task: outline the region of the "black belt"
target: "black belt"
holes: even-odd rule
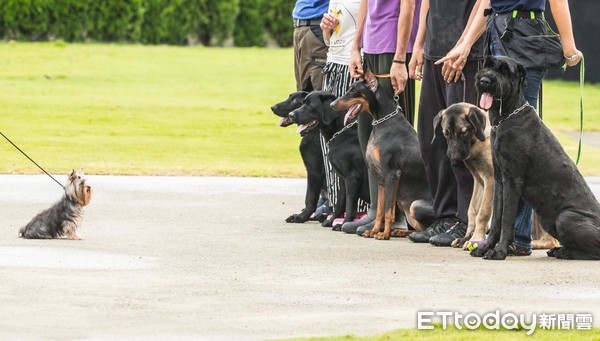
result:
[[[319,26],[321,22],[321,18],[317,18],[319,19],[295,19],[293,20],[294,24],[294,27],[307,26]]]
[[[495,15],[498,16],[507,15],[505,16],[510,16],[513,18],[519,18],[540,19],[544,19],[544,12],[538,11],[512,10],[514,11],[502,13],[494,13],[493,12],[491,8],[489,8],[484,10],[484,16],[487,16],[493,13]]]

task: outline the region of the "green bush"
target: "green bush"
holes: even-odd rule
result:
[[[88,11],[88,1],[76,0],[52,0],[52,5],[48,12],[48,38],[59,38],[69,42],[78,42],[85,41],[88,37],[88,33],[92,28],[92,23]]]
[[[266,29],[280,46],[291,46],[293,33],[291,14],[294,1],[234,0],[0,0],[0,37],[8,39],[38,41],[62,39],[68,42],[94,41],[113,42],[141,42],[147,44],[182,44],[199,43],[206,45],[221,45],[231,37],[237,46],[264,46],[264,33]]]
[[[89,0],[87,10],[92,21],[92,26],[89,32],[90,38],[97,41],[110,41],[108,42],[121,41],[138,42],[141,35],[141,26],[143,14],[142,0]]]
[[[264,10],[265,22],[265,28],[276,42],[283,47],[288,47],[293,45],[293,26],[292,13],[295,2],[287,0],[274,0],[272,1],[266,1]]]
[[[265,44],[264,35],[264,22],[263,15],[261,12],[263,4],[262,0],[240,0],[239,4],[240,12],[236,19],[233,37],[235,46],[264,46]]]
[[[4,27],[6,38],[18,40],[39,40],[43,39],[47,36],[49,20],[48,14],[51,3],[51,0],[2,0],[0,3],[0,11]]]

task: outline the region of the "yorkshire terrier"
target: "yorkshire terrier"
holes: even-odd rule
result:
[[[86,182],[82,168],[77,171],[73,169],[70,173],[65,188],[65,193],[61,200],[49,208],[39,213],[24,227],[19,230],[19,237],[30,239],[44,239],[59,238],[65,235],[69,239],[81,240],[82,239],[77,233],[77,228],[81,225],[83,213],[83,207],[89,204],[92,196],[92,188]]]

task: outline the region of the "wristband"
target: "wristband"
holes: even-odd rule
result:
[[[564,56],[565,58],[566,59],[571,62],[574,62],[578,56],[579,55],[579,51],[575,51],[577,52],[574,55],[570,56]]]
[[[405,60],[397,60],[395,59],[391,61],[394,63],[403,64],[405,64]]]

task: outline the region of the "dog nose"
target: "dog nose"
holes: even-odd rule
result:
[[[484,76],[483,78],[482,76],[479,82],[479,85],[482,86],[489,86],[491,84],[491,80],[487,77]]]
[[[289,113],[288,116],[290,119],[294,120],[295,118],[295,111],[293,111]]]

